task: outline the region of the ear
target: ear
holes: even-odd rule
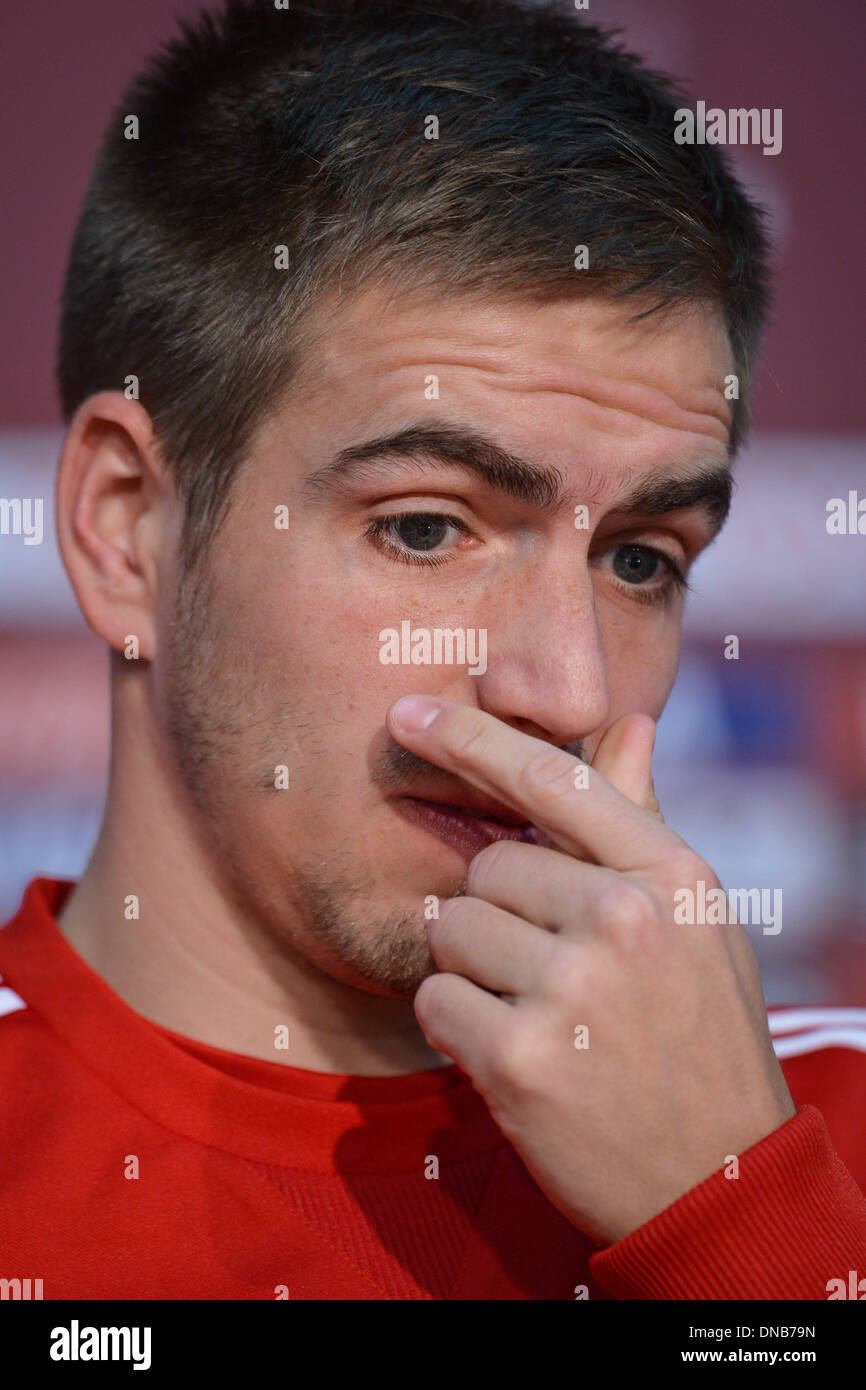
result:
[[[85,619],[93,631],[117,651],[125,650],[131,637],[137,638],[137,656],[151,661],[155,654],[155,614],[160,563],[166,561],[171,533],[178,531],[178,506],[173,485],[159,454],[151,418],[138,401],[127,399],[122,393],[105,391],[90,397],[80,406],[69,427],[61,453],[57,477],[56,504],[58,539],[63,560]]]

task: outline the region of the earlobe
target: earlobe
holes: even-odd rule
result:
[[[155,440],[151,418],[140,404],[118,392],[101,392],[84,401],[69,425],[58,467],[56,501],[58,541],[65,566],[83,614],[91,629],[113,648],[123,652],[134,635],[142,659],[154,656],[154,613],[160,528],[167,482]]]

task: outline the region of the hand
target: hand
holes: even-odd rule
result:
[[[414,1009],[429,1046],[453,1058],[472,1079],[496,1121],[548,1198],[572,1223],[606,1245],[641,1225],[797,1113],[772,1047],[754,950],[741,926],[675,925],[674,893],[703,879],[708,889],[720,886],[710,867],[658,816],[650,768],[655,725],[647,715],[626,715],[605,732],[584,787],[575,787],[575,770],[586,766],[558,748],[517,731],[479,709],[436,699],[439,712],[426,728],[407,730],[389,710],[388,729],[403,746],[509,806],[543,829],[558,850],[514,841],[497,841],[475,856],[468,868],[466,896],[446,900],[428,926],[430,948],[440,972],[426,979],[415,994]]]

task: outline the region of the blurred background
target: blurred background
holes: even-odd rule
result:
[[[733,519],[695,569],[679,678],[659,730],[655,781],[666,819],[708,860],[727,887],[782,890],[782,931],[772,936],[750,927],[770,1003],[866,1003],[866,536],[827,534],[829,499],[866,498],[866,394],[863,390],[861,327],[866,315],[862,228],[861,87],[865,50],[862,0],[729,0],[718,6],[703,0],[590,0],[587,18],[622,26],[631,49],[680,80],[708,106],[783,109],[783,145],[776,157],[752,147],[731,150],[742,179],[772,213],[777,303],[755,398],[753,440],[738,462]],[[104,790],[108,741],[107,658],[79,614],[54,542],[53,485],[61,432],[52,374],[59,295],[67,250],[99,137],[123,86],[157,42],[173,33],[173,21],[200,8],[182,0],[29,1],[6,11],[2,108],[4,216],[0,228],[3,370],[0,376],[0,498],[43,498],[44,541],[27,546],[22,535],[0,535],[0,922],[13,914],[27,881],[37,874],[74,878],[82,872],[97,829]],[[739,638],[739,659],[724,657],[731,636]]]

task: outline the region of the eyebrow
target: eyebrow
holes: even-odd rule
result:
[[[560,469],[521,458],[466,425],[437,423],[433,425],[419,424],[342,449],[332,460],[307,478],[303,491],[316,502],[340,489],[345,482],[375,478],[382,463],[409,461],[434,467],[456,466],[476,476],[489,487],[549,514],[564,509],[572,501]],[[642,479],[630,493],[611,504],[615,514],[657,516],[696,506],[706,512],[716,534],[723,524],[730,508],[734,480],[727,464],[716,461],[699,464],[687,473],[658,471]],[[593,469],[590,486],[597,486],[603,479],[603,473]],[[592,499],[584,496],[583,501],[592,505]]]

